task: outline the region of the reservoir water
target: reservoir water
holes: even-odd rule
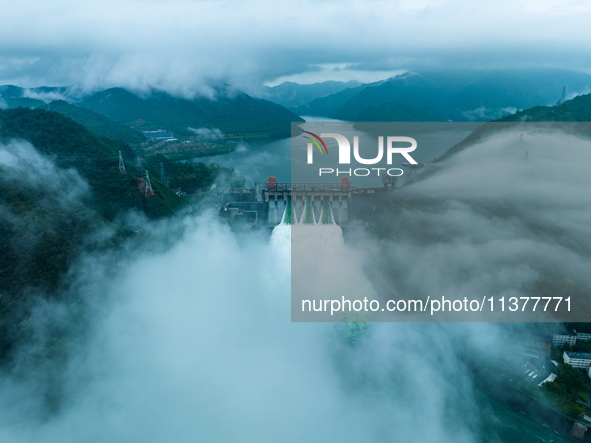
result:
[[[194,158],[192,162],[216,163],[221,166],[233,168],[244,174],[246,181],[246,187],[253,187],[255,182],[266,182],[269,176],[275,176],[278,182],[290,182],[292,175],[292,141],[289,137],[269,142],[239,143],[235,151],[222,155]],[[421,134],[419,146],[412,154],[414,159],[420,163],[429,163],[440,156],[457,143],[463,140],[479,123],[457,125],[451,122],[447,130],[442,130],[440,125],[430,132]],[[333,124],[339,124],[339,132],[351,139],[355,136],[359,137],[360,145],[372,146],[376,144],[377,135],[364,132],[354,128],[353,123],[321,118],[305,117],[308,123],[313,124],[317,129],[326,123],[327,128],[333,128]],[[397,156],[392,165],[404,169],[406,174],[413,172],[401,165],[406,160],[401,156]],[[381,186],[381,179],[376,177],[373,181],[365,180],[362,187],[370,187]],[[327,181],[320,180],[316,177],[306,177],[306,181]],[[398,184],[404,183],[402,177]]]

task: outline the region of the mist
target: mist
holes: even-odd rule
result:
[[[89,192],[89,187],[76,170],[59,168],[54,163],[49,157],[42,155],[28,142],[20,140],[13,140],[5,144],[0,144],[0,167],[2,171],[2,179],[18,186],[23,186],[33,191],[41,193],[44,198],[52,199],[51,204],[65,208],[73,205],[75,200],[79,200],[87,196]]]
[[[490,430],[491,407],[474,384],[471,365],[490,365],[513,351],[505,331],[496,324],[441,324],[297,323],[290,322],[291,244],[288,237],[275,236],[273,242],[258,232],[236,234],[213,213],[182,214],[173,219],[147,223],[139,247],[133,238],[123,251],[85,252],[70,269],[66,293],[81,299],[85,314],[72,315],[72,305],[49,302],[39,303],[30,320],[36,340],[22,350],[25,356],[48,337],[51,322],[68,331],[67,358],[51,361],[23,359],[0,375],[0,440],[12,442],[93,442],[230,441],[337,441],[480,442]],[[546,179],[536,168],[554,146],[554,139],[544,136],[549,148],[534,149],[541,144],[534,137],[527,162],[515,147],[515,165],[502,158],[506,152],[484,143],[474,150],[486,158],[485,162],[468,148],[448,167],[459,168],[460,176],[445,171],[415,186],[437,198],[453,194],[457,197],[485,199],[534,197],[545,198],[559,180],[540,190],[536,181],[526,187],[527,179]],[[401,240],[390,257],[397,266],[409,262],[424,289],[462,290],[467,280],[445,271],[444,263],[461,261],[467,272],[491,274],[473,254],[501,259],[513,253],[502,245],[492,255],[480,239],[506,232],[504,222],[473,212],[466,204],[453,203],[441,213],[412,213],[421,222],[430,216],[448,230],[452,228],[458,253],[432,254],[438,246],[411,249]],[[13,152],[25,152],[29,167],[47,180],[59,175],[76,177],[75,173],[52,168],[50,160],[38,157],[30,145],[19,145],[1,158],[5,171],[17,178],[20,162]],[[574,163],[567,165],[576,185],[588,180]],[[505,235],[528,246],[526,235],[519,226]],[[574,136],[567,145],[582,153],[587,143]],[[521,194],[509,197],[513,182],[523,176]],[[497,184],[498,162],[507,167],[500,185],[491,188],[489,181]],[[477,179],[468,174],[476,164],[484,165]],[[378,244],[366,237],[365,251],[374,251]],[[471,180],[473,193],[460,180]],[[554,199],[561,199],[561,189],[554,189]],[[341,248],[352,248],[338,239]],[[540,209],[554,223],[556,218]],[[355,278],[364,278],[359,268]],[[446,277],[443,287],[437,277]]]
[[[109,230],[104,226],[93,221],[94,211],[85,204],[91,196],[90,187],[76,170],[57,167],[52,159],[39,153],[30,143],[20,140],[13,140],[4,144],[0,143],[0,182],[3,186],[4,194],[0,202],[0,220],[3,235],[7,235],[3,244],[10,249],[14,262],[5,264],[4,285],[15,276],[9,269],[16,265],[15,273],[20,274],[20,282],[35,280],[37,276],[29,274],[29,269],[36,269],[31,262],[41,241],[45,241],[44,248],[54,247],[64,231],[68,230],[68,241],[80,240],[87,244],[101,242],[110,235]],[[20,205],[6,204],[12,201],[20,201]],[[64,259],[56,253],[58,263]],[[54,262],[53,266],[61,266]]]
[[[466,334],[466,327],[439,325],[299,324],[290,322],[290,241],[273,241],[255,232],[238,237],[211,212],[147,224],[143,246],[130,247],[123,252],[86,252],[69,271],[66,291],[81,299],[86,314],[73,316],[71,304],[42,301],[33,311],[29,321],[36,339],[22,349],[23,356],[30,355],[49,335],[53,323],[68,331],[67,359],[50,360],[23,358],[0,375],[0,440],[14,442],[160,442],[172,438],[176,441],[303,441],[320,439],[326,441],[479,441],[478,431],[482,418],[477,410],[469,372],[457,350],[469,348],[486,359],[490,348],[503,335],[488,325],[478,326],[479,334]],[[183,233],[172,246],[157,246],[172,233]],[[16,172],[20,162],[3,160],[4,169]],[[53,170],[45,163],[37,161],[36,170]],[[32,146],[18,146],[32,156]]]
[[[434,294],[448,298],[517,297],[549,295],[571,296],[578,304],[569,317],[569,321],[587,321],[591,306],[588,296],[591,280],[588,270],[591,266],[591,229],[588,223],[591,213],[589,165],[591,161],[591,141],[584,135],[576,135],[568,128],[563,130],[554,125],[525,125],[511,129],[491,131],[480,140],[440,162],[432,164],[407,190],[407,199],[388,225],[380,227],[394,240],[373,254],[379,257],[387,257],[384,267],[398,296],[426,298]],[[505,313],[495,315],[495,321],[518,321],[519,313]],[[552,313],[540,313],[527,317],[527,321],[552,321]],[[480,317],[470,316],[473,322]]]
[[[37,422],[34,417],[35,393],[27,390],[34,380],[2,379],[2,440],[14,442],[93,441],[194,441],[201,438],[210,441],[301,441],[318,438],[327,441],[388,441],[394,437],[409,441],[474,441],[469,422],[458,427],[458,419],[475,407],[470,401],[471,387],[453,350],[454,331],[421,326],[403,327],[396,325],[370,328],[362,346],[354,349],[345,345],[342,332],[329,325],[291,324],[289,310],[289,253],[254,236],[240,241],[210,214],[197,218],[186,218],[187,231],[183,239],[166,253],[145,255],[117,265],[122,269],[116,279],[106,280],[100,269],[114,264],[88,257],[80,271],[76,286],[97,310],[89,341],[80,344],[64,371],[65,403],[58,414]],[[429,395],[429,407],[412,399]],[[425,418],[431,425],[420,426]]]

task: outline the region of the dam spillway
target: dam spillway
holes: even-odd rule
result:
[[[270,177],[266,184],[256,183],[253,188],[219,190],[220,210],[236,219],[240,219],[250,225],[273,227],[283,222],[287,224],[336,224],[345,228],[353,220],[369,221],[380,214],[396,200],[395,178],[385,178],[381,188],[354,188],[346,177],[339,183],[278,183],[274,177]]]

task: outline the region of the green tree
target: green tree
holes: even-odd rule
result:
[[[556,381],[551,381],[543,384],[544,387],[551,393],[562,396],[566,394],[566,390],[565,386],[555,382]]]
[[[576,352],[578,352],[591,353],[591,341],[585,341],[577,340],[577,342],[573,348]]]
[[[568,392],[575,392],[588,389],[588,386],[582,373],[580,370],[575,368],[568,364],[559,364],[557,368],[557,376],[555,382],[564,386]]]

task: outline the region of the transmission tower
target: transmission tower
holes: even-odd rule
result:
[[[124,163],[122,156],[121,151],[119,151],[119,168],[122,173],[126,173],[126,171]]]
[[[167,187],[169,187],[169,184],[168,179],[165,173],[164,163],[162,161],[159,165],[160,169],[159,168],[160,174],[160,181]]]
[[[145,181],[145,188],[144,193],[145,197],[148,197],[154,195],[154,193],[150,180],[148,170],[146,170]]]
[[[561,106],[565,101],[566,86],[563,86],[562,94],[561,95],[561,99],[558,101],[557,106]]]

